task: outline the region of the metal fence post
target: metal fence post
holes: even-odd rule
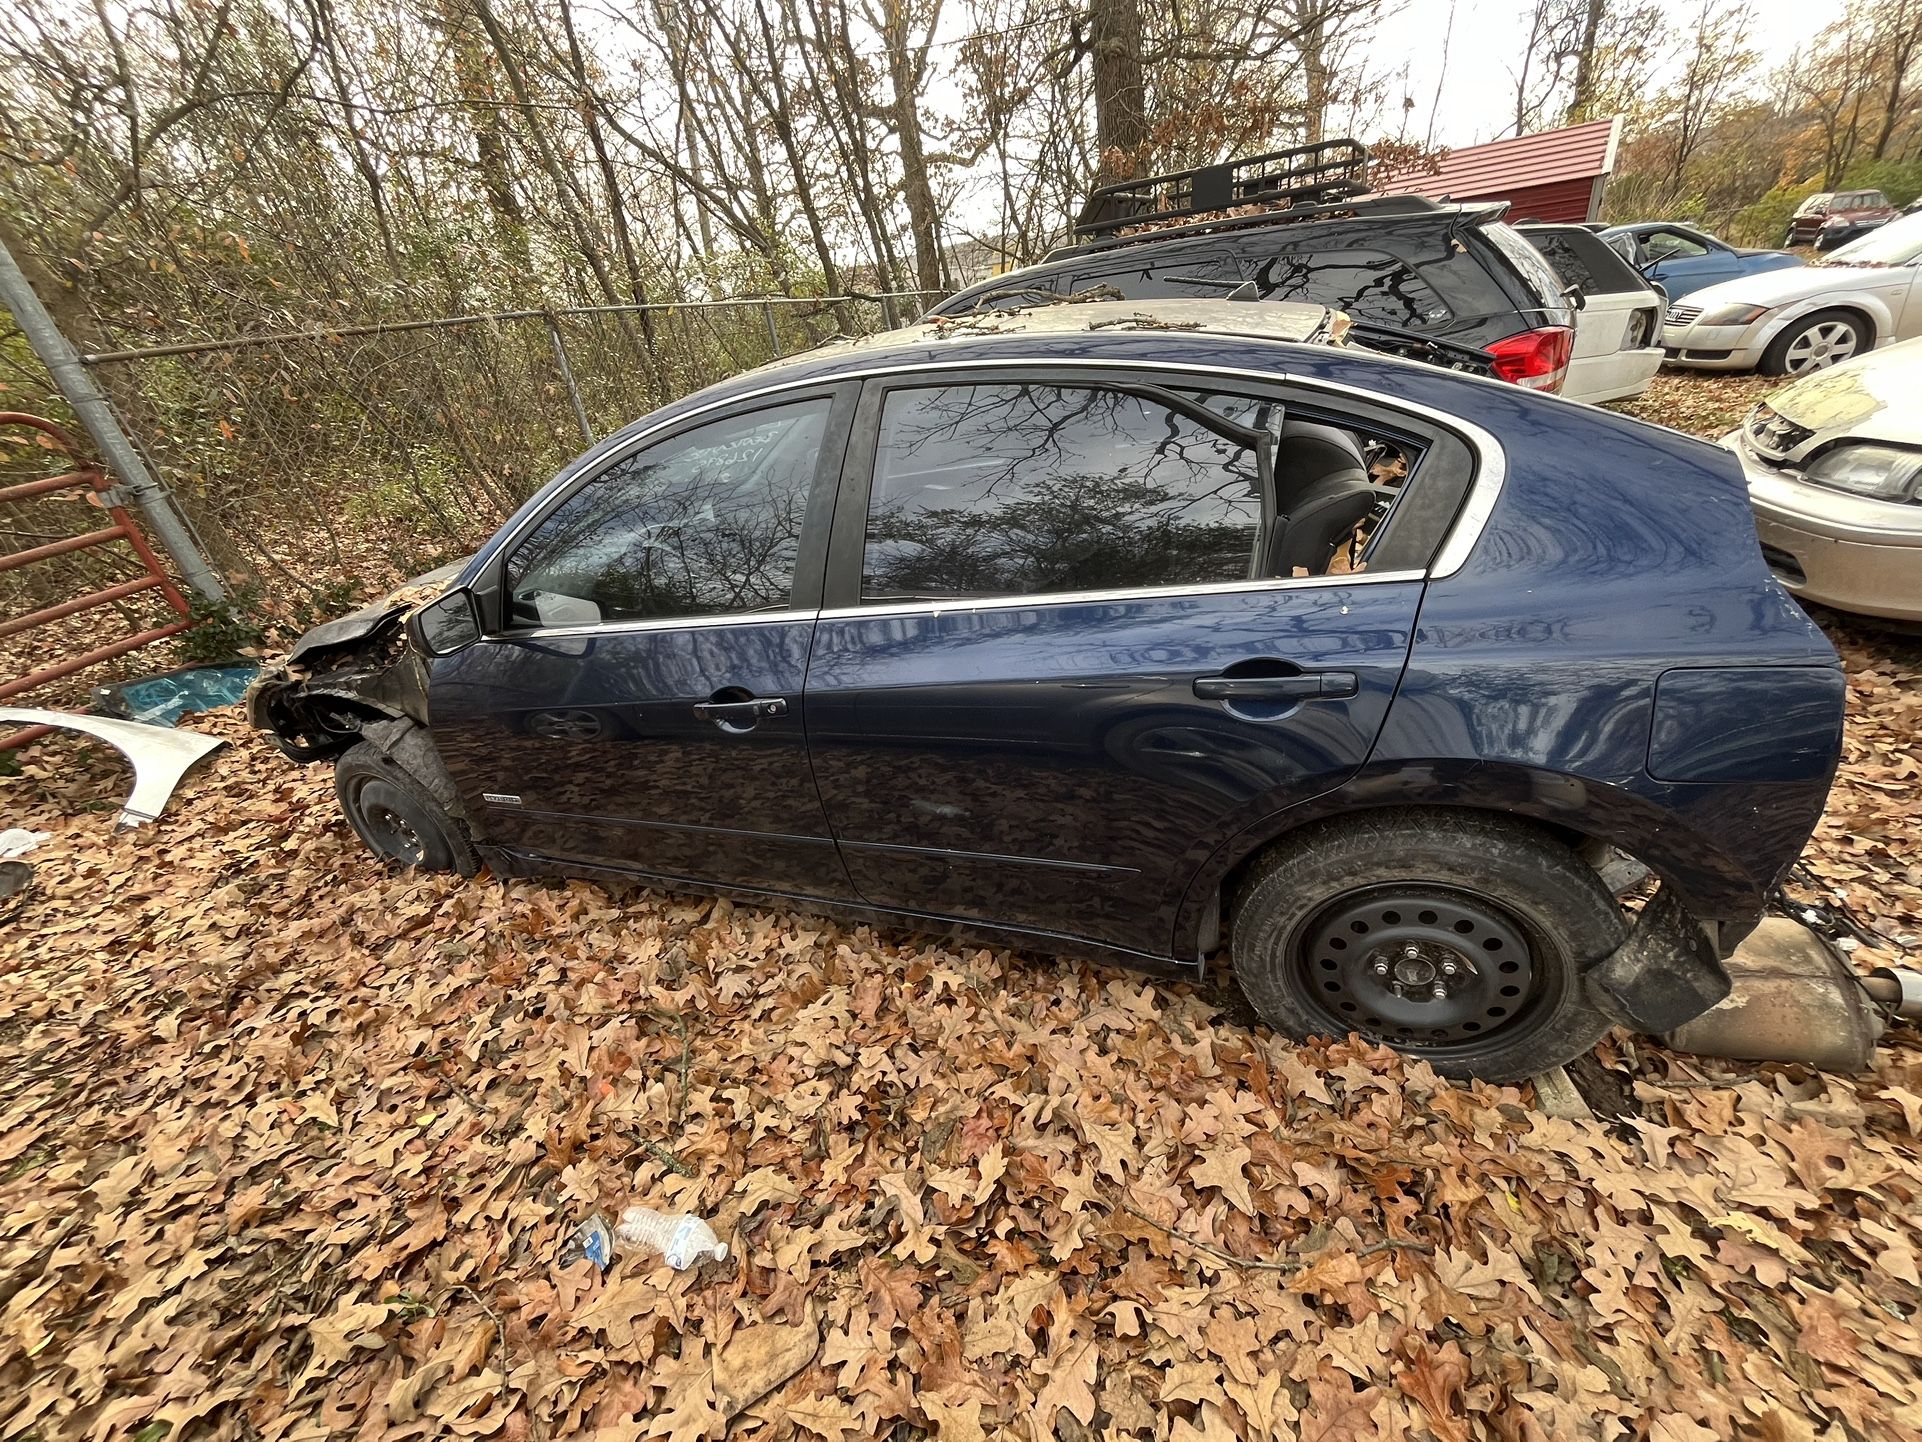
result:
[[[760,304],[770,343],[773,358],[780,358],[783,354],[772,305],[769,299],[763,298]]]
[[[552,311],[545,311],[542,315],[553,352],[579,428],[586,442],[591,445],[597,440],[586,412],[567,350],[556,319]]]
[[[226,593],[216,573],[202,554],[185,517],[178,510],[169,491],[151,473],[68,339],[61,333],[5,244],[0,240],[0,296],[114,476],[139,511],[190,587],[210,601],[223,600]]]

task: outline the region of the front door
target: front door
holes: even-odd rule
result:
[[[809,770],[803,685],[819,590],[819,550],[807,541],[809,523],[824,529],[852,393],[837,412],[832,394],[808,396],[712,420],[636,449],[614,452],[502,552],[505,623],[477,645],[434,663],[429,700],[433,736],[487,841],[537,858],[830,898],[851,894]]]
[[[1184,886],[1218,844],[1252,821],[1340,785],[1367,757],[1403,668],[1423,584],[1419,574],[1353,571],[1354,537],[1375,522],[1406,462],[1335,426],[1288,417],[1274,398],[1024,378],[1020,382],[870,385],[863,399],[856,455],[836,513],[828,595],[809,666],[807,696],[814,770],[854,884],[870,903],[940,916],[999,921],[1165,956]]]

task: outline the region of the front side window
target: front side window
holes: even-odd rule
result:
[[[566,499],[507,559],[506,578],[514,622],[525,625],[573,625],[783,610],[790,605],[801,529],[832,403],[824,398],[766,409],[705,425],[616,461]]]
[[[1708,253],[1707,247],[1685,234],[1674,231],[1660,231],[1649,234],[1645,246],[1645,252],[1650,259],[1655,261],[1702,256]]]
[[[1357,437],[1327,427],[1295,426],[1276,402],[1246,397],[1020,383],[896,389],[888,394],[881,416],[863,554],[862,601],[869,603],[1137,589],[1324,574],[1392,499]]]

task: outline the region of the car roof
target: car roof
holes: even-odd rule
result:
[[[1099,336],[1150,344],[1157,338],[1337,346],[1353,324],[1345,313],[1317,304],[1299,302],[1200,300],[1154,298],[1129,301],[1059,301],[1022,308],[940,317],[860,337],[838,339],[724,378],[645,414],[614,435],[623,436],[681,412],[700,407],[733,394],[764,390],[770,386],[832,380],[848,372],[896,362],[904,369],[940,364],[942,350],[963,345],[999,349],[998,342],[1039,341],[1047,358],[1060,359],[1091,355],[1090,340]],[[1431,366],[1389,355],[1360,352],[1388,365]]]
[[[1165,331],[1198,332],[1295,343],[1339,340],[1349,327],[1346,315],[1316,303],[1157,298],[1132,300],[1067,302],[939,317],[902,328],[829,344],[815,355],[912,349],[957,336],[1058,336],[1111,331]]]

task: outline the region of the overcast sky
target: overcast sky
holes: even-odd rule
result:
[[[1371,49],[1377,71],[1396,73],[1408,66],[1406,89],[1416,103],[1409,130],[1412,139],[1424,138],[1432,109],[1435,122],[1433,143],[1454,147],[1471,145],[1513,133],[1514,71],[1532,0],[1409,0],[1405,8],[1383,26]],[[1806,42],[1841,10],[1840,0],[1751,0],[1750,46],[1763,54],[1767,69]],[[1678,41],[1699,11],[1700,0],[1666,0]],[[1392,132],[1396,117],[1385,107],[1381,125]]]

